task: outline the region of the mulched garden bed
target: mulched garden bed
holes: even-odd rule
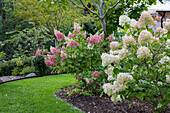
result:
[[[69,97],[66,95],[67,91],[68,88],[70,89],[70,87],[69,87],[65,88],[62,88],[60,92],[56,93],[56,96],[62,99],[75,106],[83,111],[87,113],[155,113],[152,110],[152,102],[146,102],[142,103],[141,100],[137,99],[134,99],[132,105],[130,109],[129,108],[130,99],[125,99],[124,101],[115,103],[111,101],[108,97],[90,96],[86,96],[82,95],[75,97]],[[165,113],[170,113],[170,112],[169,108]],[[163,113],[165,112],[160,112]]]

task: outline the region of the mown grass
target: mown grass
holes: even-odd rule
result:
[[[59,91],[62,88],[67,86],[72,85],[76,82],[76,79],[72,76],[74,75],[66,74],[60,74],[62,75],[48,76],[42,77],[16,81],[15,82],[11,82],[0,85],[0,113],[82,113],[82,111],[77,108],[73,106],[68,104],[67,102],[60,99],[55,96],[55,93]]]

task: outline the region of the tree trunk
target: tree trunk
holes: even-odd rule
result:
[[[106,23],[104,18],[102,18],[104,19],[100,18],[102,29],[105,33],[107,36],[106,27]],[[102,4],[99,8],[100,17],[103,17],[104,13],[103,9],[103,5]]]

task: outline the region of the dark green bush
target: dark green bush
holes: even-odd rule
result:
[[[27,75],[31,73],[37,73],[37,72],[33,66],[26,66],[26,68],[25,66],[19,74],[22,75],[26,76]]]
[[[46,66],[44,57],[39,55],[37,56],[33,59],[33,64],[35,68],[35,71],[36,69],[39,73],[37,74],[43,75],[48,74],[50,71],[49,67]]]

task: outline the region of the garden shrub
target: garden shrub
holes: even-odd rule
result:
[[[33,60],[33,64],[35,68],[36,71],[37,69],[38,73],[38,74],[43,75],[48,74],[50,72],[49,67],[46,66],[44,56],[37,55]]]
[[[102,91],[112,98],[110,99],[115,102],[124,100],[125,98],[129,98],[133,100],[134,98],[138,98],[143,101],[154,101],[153,106],[155,109],[159,109],[164,110],[169,102],[169,95],[170,71],[170,22],[166,22],[165,29],[159,28],[153,33],[152,29],[147,26],[155,25],[152,17],[147,13],[143,13],[138,21],[131,19],[125,15],[120,16],[119,20],[119,24],[123,27],[120,37],[115,38],[113,34],[106,38],[106,41],[104,38],[104,33],[97,32],[95,35],[90,35],[87,39],[86,34],[87,33],[82,31],[80,26],[75,22],[73,34],[70,32],[67,37],[62,33],[60,31],[54,30],[54,33],[57,39],[61,43],[57,46],[63,46],[60,50],[51,46],[50,50],[51,54],[47,55],[45,62],[48,67],[52,66],[56,70],[57,68],[59,73],[62,70],[70,70],[70,72],[76,73],[77,77],[79,81],[78,85],[69,94],[82,94],[87,91],[91,93],[91,94],[102,93]],[[108,45],[111,49],[109,51]]]
[[[19,74],[22,75],[26,76],[27,75],[31,73],[37,73],[37,72],[33,66],[26,66],[26,68],[25,66]]]

